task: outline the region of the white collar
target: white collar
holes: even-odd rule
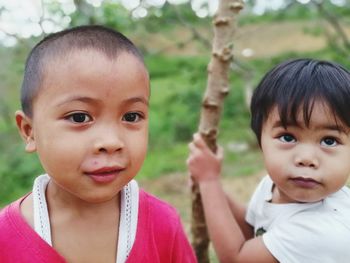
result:
[[[120,216],[117,256],[116,263],[121,263],[125,262],[130,253],[135,240],[137,226],[138,214],[139,192],[138,183],[134,180],[125,185],[121,191]],[[45,193],[47,185],[51,178],[46,174],[37,177],[34,182],[33,189],[34,224],[34,229],[36,233],[52,247],[50,221],[47,206]]]

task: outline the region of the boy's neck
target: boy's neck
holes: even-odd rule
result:
[[[71,194],[55,184],[51,179],[46,190],[46,196],[49,214],[52,239],[52,243],[56,251],[61,255],[69,262],[115,262],[116,254],[116,249],[118,244],[120,209],[120,194],[117,194],[113,199],[100,203],[89,203]]]
[[[87,216],[90,218],[97,217],[109,212],[114,211],[114,213],[119,212],[120,204],[120,193],[110,200],[104,202],[98,203],[90,203],[83,200],[77,197],[66,191],[56,184],[51,180],[48,185],[46,191],[46,199],[48,208],[50,214],[58,210],[60,214],[65,213],[70,216],[78,217],[82,217],[86,218]]]

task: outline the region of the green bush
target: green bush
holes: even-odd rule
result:
[[[148,155],[138,178],[156,178],[167,173],[186,171],[185,161],[188,154],[187,145],[191,139],[192,135],[198,128],[201,104],[207,81],[207,65],[210,58],[206,56],[190,57],[175,57],[156,55],[158,56],[146,56],[146,64],[149,69],[151,78],[150,121],[149,125],[150,135]],[[0,76],[5,77],[0,87],[4,98],[10,98],[10,100],[1,100],[0,115],[0,207],[29,191],[34,177],[43,172],[38,160],[35,154],[25,154],[22,143],[14,125],[13,111],[19,107],[19,88],[22,76],[24,56],[26,48],[22,49],[18,48],[8,51],[13,59],[7,59],[11,73],[0,69]],[[224,172],[229,175],[243,175],[257,171],[262,168],[261,161],[256,161],[260,155],[255,138],[249,127],[249,111],[244,101],[246,81],[242,72],[235,69],[230,76],[230,83],[231,91],[225,100],[219,132],[219,143],[225,147],[233,142],[246,143],[250,148],[244,152],[228,152],[225,159],[225,165],[230,171]],[[250,80],[255,87],[264,74],[273,66],[286,59],[301,57],[313,57],[334,60],[350,68],[349,58],[331,48],[327,48],[313,53],[288,53],[266,59],[258,59],[249,61],[249,68],[252,72]],[[1,55],[6,51],[0,49]]]

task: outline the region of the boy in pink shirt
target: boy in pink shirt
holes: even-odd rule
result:
[[[147,151],[148,133],[149,76],[140,53],[130,40],[118,32],[99,26],[82,26],[56,33],[45,38],[33,48],[27,60],[21,94],[22,110],[16,112],[16,121],[27,152],[36,152],[47,174],[36,177],[32,192],[0,211],[0,259],[1,263],[38,262],[95,262],[113,263],[126,262],[196,262],[192,249],[187,240],[177,213],[172,207],[139,189],[134,178],[142,166]]]

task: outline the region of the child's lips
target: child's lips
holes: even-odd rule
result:
[[[93,180],[98,183],[107,183],[113,181],[124,169],[125,168],[117,167],[104,167],[91,171],[85,172],[85,174],[91,178]]]
[[[316,187],[321,184],[321,183],[316,180],[312,179],[313,178],[301,177],[290,178],[297,186],[304,188],[312,188]]]

